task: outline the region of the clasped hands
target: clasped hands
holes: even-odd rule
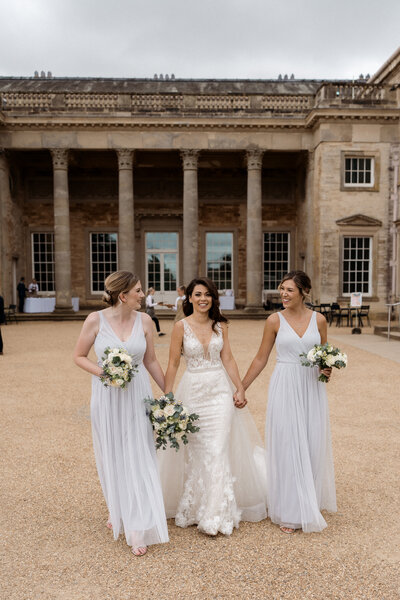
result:
[[[241,408],[245,407],[247,403],[247,399],[245,398],[245,394],[244,390],[236,390],[236,391],[233,395],[233,397],[234,403],[237,408]]]

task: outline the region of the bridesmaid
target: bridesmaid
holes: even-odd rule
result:
[[[295,529],[301,529],[306,532],[321,531],[327,525],[320,511],[324,509],[336,512],[336,499],[328,407],[325,384],[318,381],[319,372],[317,367],[307,368],[301,365],[299,354],[308,351],[316,344],[324,344],[327,340],[327,323],[324,316],[307,308],[304,301],[311,288],[310,278],[303,271],[292,271],[282,279],[279,288],[284,310],[271,315],[266,321],[261,345],[243,380],[243,385],[246,390],[265,367],[274,344],[276,341],[277,363],[270,381],[266,427],[268,509],[270,520],[280,526],[281,531],[288,534],[294,533]],[[332,369],[324,369],[323,373],[329,378]]]
[[[76,364],[93,375],[92,382],[91,412],[93,443],[98,473],[109,513],[108,528],[113,530],[115,540],[122,531],[135,556],[145,555],[148,545],[169,541],[162,492],[158,472],[152,427],[146,413],[144,398],[152,395],[148,372],[162,390],[164,387],[164,375],[155,355],[153,340],[153,327],[151,317],[139,312],[144,294],[138,277],[127,271],[117,271],[106,278],[104,300],[110,306],[104,310],[89,314],[84,324],[75,349],[74,358]],[[99,378],[102,374],[101,359],[107,346],[112,348],[121,347],[134,356],[134,363],[138,365],[138,371],[126,389],[104,386]],[[93,345],[97,358],[97,364],[87,357]]]

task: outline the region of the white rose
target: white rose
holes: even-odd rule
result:
[[[115,380],[115,385],[119,387],[120,387],[125,383],[123,379],[119,378]]]
[[[308,352],[307,357],[307,358],[310,362],[314,362],[314,349],[312,349]]]
[[[153,413],[154,418],[160,418],[164,416],[164,413],[162,409],[156,409]]]
[[[164,414],[169,417],[173,415],[175,412],[175,406],[171,404],[168,404],[164,409]]]
[[[326,363],[327,367],[332,367],[335,363],[337,359],[337,356],[329,355],[328,355],[325,360],[325,365]]]

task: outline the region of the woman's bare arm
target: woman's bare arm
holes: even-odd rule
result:
[[[317,320],[317,324],[321,339],[321,345],[325,344],[327,341],[327,321],[324,315],[317,312],[316,315]],[[329,382],[332,372],[332,368],[326,368],[319,371],[326,376]]]
[[[169,360],[165,378],[165,393],[172,392],[177,371],[179,367],[181,355],[184,327],[182,322],[178,321],[174,326],[172,333],[169,354]]]
[[[92,374],[98,376],[102,375],[102,368],[87,357],[94,342],[99,329],[99,314],[95,312],[89,314],[84,323],[73,353],[73,357],[74,361],[79,367]]]
[[[221,353],[221,360],[231,380],[236,388],[235,399],[235,405],[239,408],[244,407],[246,403],[243,385],[240,379],[239,371],[231,350],[228,334],[228,328],[225,323],[221,323],[221,327],[222,331],[224,344]]]
[[[143,358],[143,364],[161,390],[164,390],[165,384],[165,379],[163,371],[159,363],[155,353],[153,337],[153,324],[151,318],[147,314],[141,313],[143,328],[146,339],[146,351]]]
[[[279,328],[279,318],[276,313],[267,318],[264,328],[263,337],[259,349],[248,370],[243,380],[243,385],[245,390],[248,388],[265,367],[267,363],[276,338],[277,332]]]

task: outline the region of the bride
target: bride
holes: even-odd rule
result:
[[[215,284],[206,277],[192,280],[188,287],[183,305],[186,318],[176,323],[172,334],[169,361],[165,382],[165,393],[171,392],[179,365],[182,352],[186,362],[186,370],[176,392],[176,397],[182,401],[189,411],[199,414],[199,420],[195,423],[201,428],[197,433],[190,435],[189,444],[176,452],[170,449],[160,454],[160,467],[167,517],[174,517],[177,526],[184,527],[196,524],[199,530],[210,535],[215,535],[219,532],[229,536],[240,521],[259,521],[266,518],[265,463],[261,441],[252,418],[247,409],[241,410],[246,404],[243,388],[236,363],[232,355],[228,338],[227,319],[220,313],[218,294]],[[232,382],[236,388],[234,406]]]

